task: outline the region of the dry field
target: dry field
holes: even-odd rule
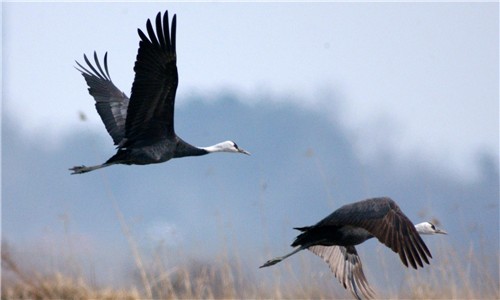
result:
[[[238,259],[230,258],[226,255],[222,255],[209,263],[190,261],[184,265],[179,265],[174,268],[168,267],[160,256],[146,262],[136,248],[132,250],[136,268],[135,284],[120,289],[100,286],[77,272],[71,272],[71,265],[60,270],[55,270],[50,274],[42,274],[34,270],[27,270],[21,266],[22,262],[16,262],[9,246],[5,242],[2,246],[2,299],[193,299],[221,298],[228,299],[335,299],[349,297],[331,274],[325,272],[326,266],[320,270],[313,270],[308,267],[315,256],[309,253],[301,256],[302,272],[298,272],[287,261],[279,268],[268,269],[271,280],[259,283],[251,273],[257,270],[246,270]],[[379,297],[399,299],[500,299],[499,282],[495,275],[486,271],[491,269],[491,262],[498,263],[498,257],[486,257],[470,250],[467,256],[459,255],[448,243],[442,242],[439,249],[433,249],[433,257],[440,257],[439,263],[433,263],[422,271],[412,273],[404,278],[405,286],[386,290],[376,289]],[[294,272],[291,282],[282,279]],[[390,281],[394,274],[385,274],[381,272]],[[385,260],[380,258],[382,268]],[[370,270],[373,277],[374,270]]]

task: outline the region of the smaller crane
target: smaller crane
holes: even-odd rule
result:
[[[293,228],[303,232],[297,236],[291,247],[298,247],[289,254],[269,260],[259,268],[271,266],[302,250],[307,249],[320,257],[329,264],[330,268],[341,284],[353,294],[357,299],[361,299],[360,293],[367,298],[372,298],[375,294],[369,285],[362,268],[362,263],[354,246],[374,237],[398,254],[403,264],[408,268],[408,261],[413,268],[423,267],[423,262],[429,264],[428,258],[432,258],[431,254],[419,234],[448,234],[430,222],[425,222],[415,225],[410,221],[393,200],[387,197],[379,197],[365,200],[342,206],[331,214],[312,226]]]

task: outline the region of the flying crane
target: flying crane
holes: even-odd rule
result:
[[[178,158],[188,156],[198,156],[216,152],[226,152],[251,154],[232,141],[227,141],[206,147],[196,147],[186,142],[176,135],[174,128],[174,112],[175,96],[178,83],[178,75],[176,63],[176,14],[172,19],[171,33],[169,27],[168,10],[162,17],[161,12],[156,15],[155,30],[148,18],[146,26],[148,36],[138,29],[140,40],[138,52],[134,68],[135,78],[132,87],[130,99],[112,83],[109,73],[107,62],[107,52],[104,57],[104,70],[94,52],[95,68],[85,54],[84,56],[88,69],[76,62],[89,88],[89,92],[96,102],[96,108],[107,130],[118,149],[115,155],[102,164],[93,166],[76,166],[69,169],[74,174],[80,174],[116,164],[136,165],[142,165],[165,162],[173,158]]]
[[[374,237],[398,254],[403,264],[408,268],[408,263],[414,268],[423,267],[423,262],[429,264],[428,258],[432,258],[431,254],[419,234],[446,234],[446,232],[438,228],[430,222],[425,222],[414,225],[393,200],[387,197],[369,199],[345,205],[335,211],[313,226],[294,228],[302,232],[296,238],[291,247],[298,247],[289,254],[269,260],[259,268],[271,266],[302,250],[307,249],[320,257],[329,264],[330,268],[341,284],[353,294],[357,299],[361,299],[360,293],[367,298],[372,298],[375,293],[369,285],[362,268],[362,264],[355,247],[367,240]]]

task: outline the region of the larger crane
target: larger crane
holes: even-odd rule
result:
[[[289,254],[269,260],[259,268],[271,266],[302,250],[307,249],[320,257],[327,263],[334,274],[343,286],[350,291],[357,299],[361,299],[361,295],[367,298],[372,298],[375,294],[369,285],[363,271],[361,261],[356,250],[355,246],[369,239],[374,237],[398,254],[403,264],[408,268],[408,262],[414,268],[423,267],[423,262],[429,264],[428,258],[432,258],[431,254],[419,234],[446,234],[446,232],[438,228],[430,222],[425,222],[415,225],[410,221],[393,200],[387,197],[379,197],[344,205],[313,226],[294,228],[302,232],[297,237],[291,246],[297,248]]]
[[[109,73],[107,62],[107,52],[104,57],[104,71],[94,51],[95,68],[85,54],[84,58],[89,70],[77,62],[80,70],[89,87],[89,92],[96,102],[96,108],[107,130],[118,149],[116,154],[102,164],[93,166],[76,166],[70,169],[73,174],[80,174],[116,164],[136,165],[142,165],[165,162],[173,158],[189,156],[198,156],[216,152],[227,152],[249,154],[246,150],[240,148],[232,141],[226,141],[207,147],[196,147],[184,141],[176,135],[174,128],[174,107],[176,90],[178,85],[178,75],[176,63],[176,14],[172,19],[172,27],[170,33],[168,11],[163,16],[163,23],[161,12],[156,15],[155,31],[149,18],[146,25],[148,36],[138,29],[140,40],[139,47],[134,69],[135,77],[132,87],[130,99],[112,83]]]

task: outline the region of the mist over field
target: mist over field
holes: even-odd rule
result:
[[[341,287],[324,262],[306,250],[269,269],[258,269],[267,259],[287,253],[297,233],[292,227],[313,225],[341,205],[371,197],[390,196],[414,223],[431,220],[450,234],[423,237],[433,255],[432,264],[419,271],[405,268],[396,254],[373,239],[357,247],[369,281],[382,297],[405,298],[499,298],[499,140],[498,3],[37,3],[3,3],[2,8],[3,35],[2,136],[2,287],[9,286],[7,299],[34,296],[77,298],[74,289],[86,292],[81,298],[107,298],[93,293],[108,288],[132,294],[128,299],[155,298],[343,298],[352,296]],[[82,76],[72,67],[87,54],[108,52],[108,63],[112,81],[129,96],[134,75],[133,66],[138,44],[137,28],[144,29],[146,20],[166,10],[178,17],[177,40],[179,86],[176,99],[175,126],[177,134],[192,145],[207,146],[230,139],[253,154],[249,156],[222,153],[172,160],[162,164],[142,166],[114,166],[82,175],[69,175],[71,166],[101,164],[116,152],[97,113]],[[47,285],[69,293],[46,292]]]
[[[261,101],[256,105],[243,105],[235,95],[221,95],[218,101],[191,101],[177,110],[177,131],[184,139],[203,146],[229,137],[253,154],[249,157],[229,154],[217,154],[194,158],[175,159],[163,164],[146,166],[115,166],[81,175],[69,175],[68,166],[100,163],[114,153],[111,140],[103,130],[97,132],[86,129],[86,122],[82,122],[74,135],[65,137],[56,148],[43,149],[43,134],[37,140],[25,139],[7,113],[3,125],[3,238],[22,262],[49,271],[70,261],[99,284],[126,285],[133,277],[134,264],[131,251],[116,215],[113,200],[117,204],[146,259],[150,259],[159,246],[169,264],[175,266],[190,260],[213,261],[222,253],[240,260],[245,267],[254,272],[255,280],[266,278],[273,269],[256,270],[266,259],[289,252],[289,245],[297,233],[291,227],[313,224],[343,204],[375,196],[390,196],[398,202],[406,214],[416,223],[427,220],[436,220],[450,235],[424,237],[432,252],[438,245],[448,245],[464,257],[471,251],[485,255],[498,262],[498,168],[492,156],[478,152],[476,163],[481,175],[475,180],[468,180],[421,160],[395,161],[389,152],[367,163],[361,163],[352,145],[352,138],[343,127],[314,112],[281,103],[268,105],[272,100]],[[369,252],[381,251],[395,274],[407,271],[400,264],[397,256],[373,240],[358,247],[370,280],[375,284],[381,280],[374,276],[380,264]],[[305,252],[289,259],[290,264],[298,261],[300,256],[313,255]],[[318,260],[317,272],[327,272],[328,268]],[[487,270],[498,279],[497,263]],[[434,254],[433,263],[445,259]],[[201,115],[207,120],[204,124],[196,121]],[[332,285],[337,285],[332,275]]]

